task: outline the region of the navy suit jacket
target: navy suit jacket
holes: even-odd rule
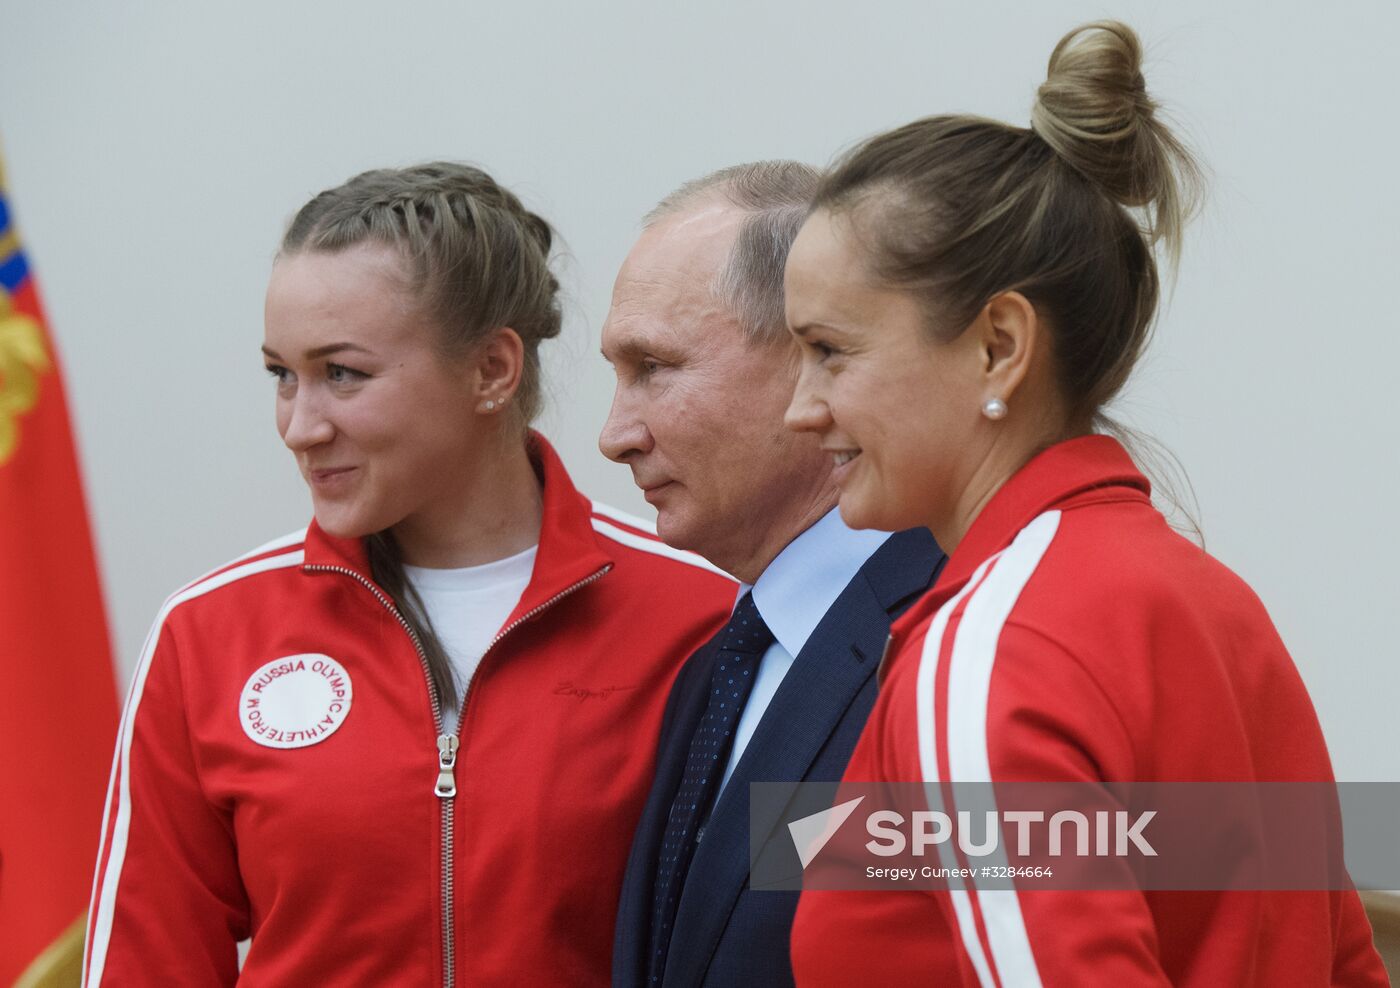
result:
[[[749,887],[750,783],[806,780],[839,781],[876,698],[876,675],[892,621],[929,588],[946,558],[926,529],[893,534],[862,567],[822,618],[780,685],[714,807],[694,856],[681,894],[664,977],[664,988],[741,985],[776,986],[793,984],[788,939],[799,892],[755,890]],[[718,647],[718,634],[688,658],[671,690],[661,729],[656,775],[633,841],[621,897],[614,947],[613,980],[615,988],[641,988],[646,982],[657,856],[671,806],[683,772],[692,736],[706,707],[712,666]],[[770,819],[754,822],[766,835],[778,826],[782,812],[774,809]]]

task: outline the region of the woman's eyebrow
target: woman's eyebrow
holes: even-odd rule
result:
[[[371,350],[349,342],[340,342],[314,348],[305,352],[304,357],[308,360],[315,360],[323,357],[342,352],[356,352],[368,355],[373,355]],[[267,357],[277,360],[283,359],[274,351],[265,345],[260,348]]]

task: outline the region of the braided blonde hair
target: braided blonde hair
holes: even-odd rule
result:
[[[464,355],[506,326],[518,333],[524,345],[525,364],[512,406],[522,433],[542,404],[538,343],[558,335],[562,323],[558,283],[548,265],[554,235],[551,226],[483,170],[464,164],[437,162],[407,168],[369,170],[334,188],[321,192],[299,210],[282,240],[282,256],[310,251],[336,252],[367,243],[385,244],[401,253],[409,274],[409,293],[420,300],[441,331],[437,344],[445,358]],[[420,599],[405,576],[401,554],[390,530],[366,537],[372,575],[409,624],[427,662],[432,687],[444,709],[455,708],[459,699],[450,661]]]

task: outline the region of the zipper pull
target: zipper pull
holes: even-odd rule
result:
[[[455,735],[442,734],[437,738],[438,756],[438,775],[435,791],[437,796],[444,799],[456,796],[456,790],[454,770],[459,741]]]
[[[887,670],[894,641],[894,634],[887,634],[886,640],[876,672],[877,689],[883,684]]]

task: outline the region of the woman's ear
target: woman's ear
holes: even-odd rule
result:
[[[494,331],[488,339],[476,349],[473,359],[473,394],[479,410],[490,413],[500,411],[513,397],[519,386],[524,367],[524,344],[517,332],[507,326]]]
[[[996,399],[1008,404],[1027,376],[1042,342],[1041,337],[1044,328],[1033,305],[1020,292],[1008,291],[994,296],[984,307],[975,324],[979,337],[980,355],[982,359],[986,399]]]

